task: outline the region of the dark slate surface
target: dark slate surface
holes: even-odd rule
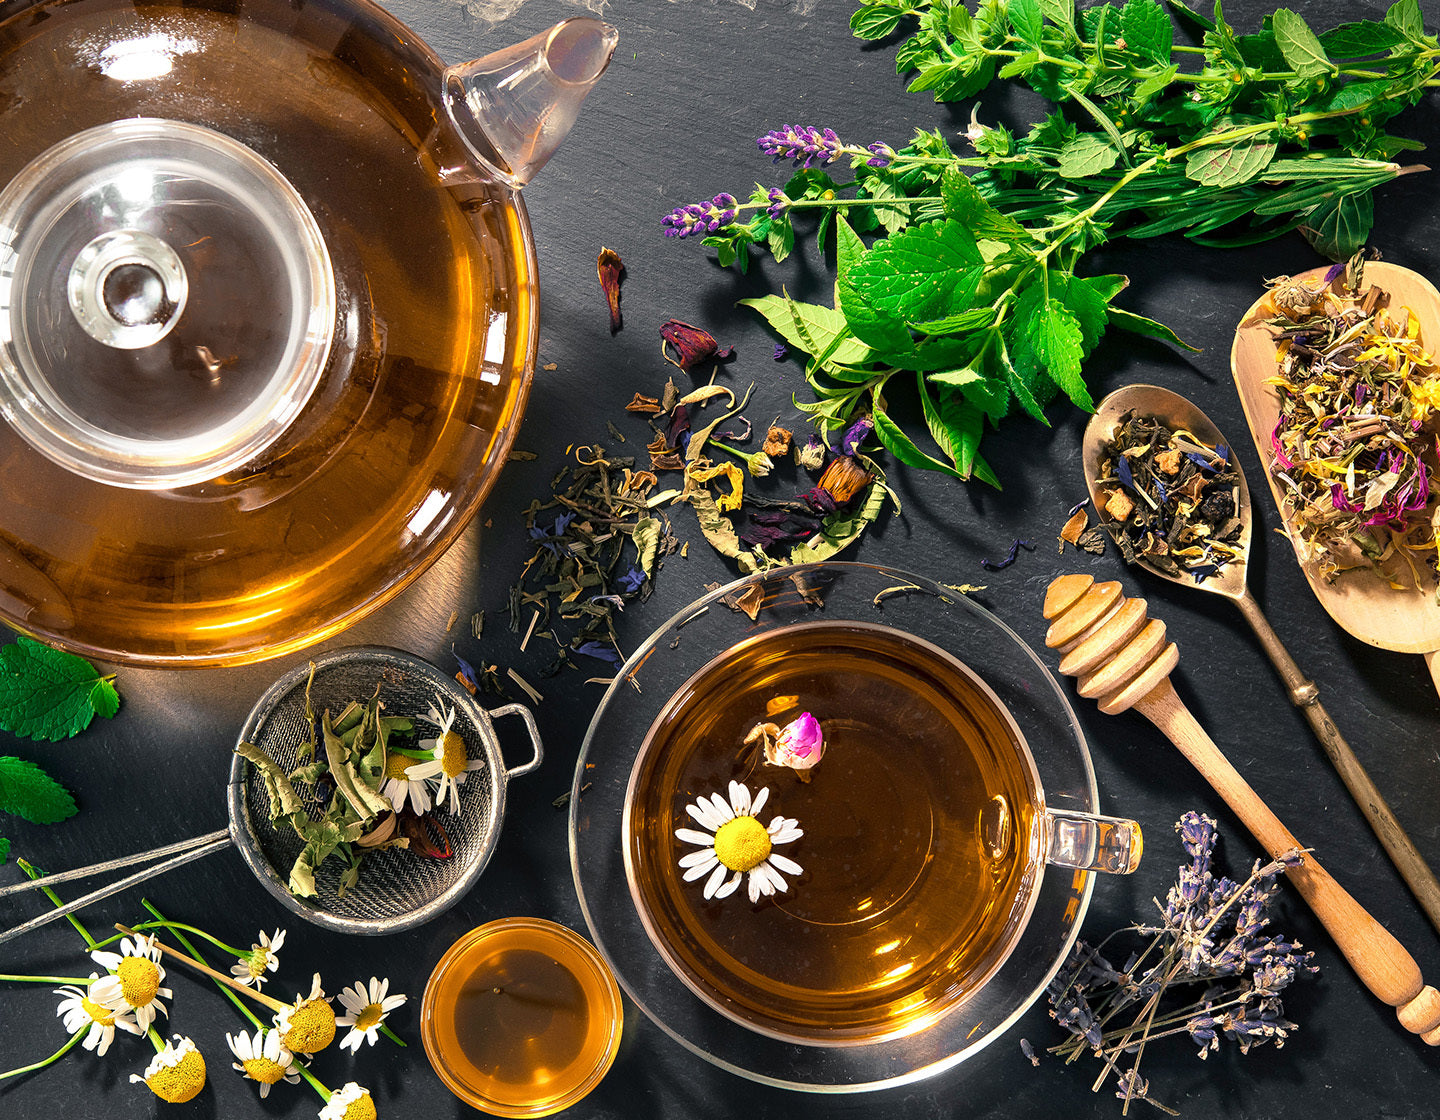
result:
[[[444,661],[452,638],[442,633],[450,612],[491,611],[483,643],[460,639],[459,650],[534,674],[543,656],[520,653],[497,613],[526,553],[520,510],[546,490],[568,443],[601,440],[632,394],[664,383],[656,327],[671,316],[705,325],[739,352],[726,377],[758,383],[752,418],[790,414],[799,370],[771,361],[772,338],[735,300],[774,289],[822,299],[832,275],[817,257],[762,263],[747,277],[718,269],[705,249],[661,238],[659,219],[671,206],[784,178],[755,150],[754,137],[785,122],[830,125],[846,138],[902,142],[916,126],[962,131],[970,107],[937,107],[893,74],[893,47],[860,44],[847,34],[848,3],[823,0],[806,13],[784,2],[621,0],[605,14],[622,32],[616,59],[566,147],[528,191],[544,293],[539,372],[520,446],[539,458],[511,465],[491,502],[458,546],[397,602],[340,640],[397,643]],[[982,601],[1037,648],[1044,637],[1039,605],[1046,582],[1064,570],[1086,570],[1145,595],[1183,649],[1176,682],[1187,703],[1257,790],[1412,953],[1431,980],[1440,975],[1436,936],[1405,891],[1237,613],[1220,601],[1125,572],[1118,558],[1058,557],[1053,542],[1065,512],[1084,492],[1077,456],[1084,415],[1057,407],[1050,429],[1018,419],[987,439],[986,454],[1007,485],[1003,493],[895,470],[904,516],[884,523],[853,556],[912,568],[945,582],[986,582]],[[1440,865],[1440,706],[1421,657],[1368,649],[1336,628],[1309,594],[1264,491],[1227,367],[1231,330],[1264,278],[1319,263],[1297,236],[1263,248],[1218,252],[1168,240],[1095,252],[1087,268],[1132,277],[1123,305],[1165,321],[1204,350],[1194,357],[1129,337],[1108,339],[1088,366],[1095,396],[1135,380],[1156,381],[1194,397],[1241,449],[1261,512],[1251,572],[1254,592],[1427,858]],[[257,929],[286,925],[285,975],[323,971],[330,992],[374,973],[413,998],[392,1020],[411,1047],[322,1054],[314,1069],[331,1086],[354,1078],[374,1088],[383,1117],[470,1116],[431,1073],[419,1044],[418,1002],[427,974],[447,945],[475,924],[507,915],[541,915],[584,929],[567,861],[566,815],[551,802],[566,789],[597,690],[573,677],[548,682],[538,716],[549,752],[541,770],[512,787],[505,829],[491,866],[471,896],[428,927],[382,940],[343,939],[290,919],[229,852],[151,884],[149,895],[170,913],[247,944]],[[123,712],[70,744],[0,743],[0,750],[40,760],[80,795],[82,815],[53,829],[5,822],[17,851],[52,870],[222,827],[231,742],[250,705],[283,665],[188,673],[122,671]],[[1197,1060],[1184,1040],[1152,1048],[1143,1063],[1158,1096],[1191,1117],[1433,1117],[1436,1057],[1360,986],[1294,893],[1284,903],[1280,925],[1316,949],[1321,976],[1292,989],[1286,1006],[1303,1028],[1285,1047]],[[1090,1090],[1091,1071],[1023,1058],[1021,1035],[1044,1047],[1060,1037],[1039,1006],[1008,1036],[960,1068],[913,1087],[842,1099],[764,1088],[708,1066],[631,1008],[618,1061],[601,1087],[567,1116],[675,1120],[735,1116],[960,1118],[1117,1115],[1119,1102]],[[211,1087],[190,1106],[164,1107],[127,1078],[149,1060],[149,1046],[123,1036],[104,1061],[78,1050],[52,1069],[0,1086],[0,1116],[22,1119],[154,1114],[225,1118],[313,1116],[319,1102],[305,1086],[277,1088],[264,1103],[230,1067],[222,1034],[242,1025],[231,1007],[205,984],[173,970],[174,1029],[196,1037],[210,1061]],[[1099,883],[1086,930],[1098,935],[1143,915],[1170,882],[1178,852],[1169,829],[1191,807],[1219,817],[1232,871],[1258,854],[1236,820],[1174,750],[1139,716],[1111,719],[1080,703],[1106,808],[1138,818],[1150,836],[1147,862],[1131,880]],[[524,36],[578,10],[555,0],[533,0],[494,30],[446,0],[395,0],[393,7],[450,63]],[[1378,192],[1375,243],[1389,259],[1436,276],[1434,179],[1417,174]],[[688,559],[668,562],[649,603],[625,612],[621,637],[632,647],[708,582],[733,575],[680,512],[675,521],[693,542]],[[0,1003],[0,1056],[8,1067],[41,1057],[64,1041],[48,989],[7,985]],[[0,950],[0,971],[80,971],[75,933],[62,923]],[[593,266],[602,244],[625,258],[624,331],[610,338]],[[1320,26],[1383,12],[1375,3],[1303,0],[1294,6]],[[1433,144],[1439,132],[1433,98],[1402,118],[1399,130]],[[140,916],[138,890],[87,915],[93,927]],[[1005,572],[987,574],[978,560],[1001,555],[1016,536],[1039,544]],[[1024,96],[988,99],[984,113],[1024,122],[1034,110]],[[1251,29],[1262,6],[1238,0],[1227,14]],[[5,924],[36,911],[34,903],[3,907]]]

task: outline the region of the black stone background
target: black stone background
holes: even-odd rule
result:
[[[772,336],[736,299],[786,287],[797,297],[826,300],[833,272],[810,251],[778,266],[763,258],[747,277],[717,267],[707,249],[662,238],[658,221],[671,207],[787,176],[756,151],[754,137],[788,122],[831,126],[849,141],[903,143],[916,126],[962,132],[971,106],[937,106],[893,73],[894,43],[866,45],[848,35],[849,3],[822,0],[806,15],[784,1],[617,0],[605,14],[622,35],[614,61],[567,144],[527,193],[542,270],[541,364],[519,445],[539,458],[514,464],[464,539],[401,598],[331,644],[382,640],[446,662],[448,615],[488,609],[483,642],[460,637],[457,649],[535,675],[545,655],[520,652],[499,611],[528,551],[520,511],[547,488],[568,444],[608,440],[604,420],[643,434],[622,405],[666,380],[656,328],[671,316],[706,326],[738,353],[723,375],[732,385],[757,384],[749,415],[762,427],[774,414],[802,427],[788,401],[802,385],[797,365],[772,362]],[[1042,591],[1053,576],[1074,569],[1121,580],[1166,621],[1183,652],[1175,682],[1192,711],[1276,812],[1411,951],[1430,980],[1440,979],[1440,947],[1237,613],[1222,601],[1125,571],[1118,557],[1056,556],[1055,533],[1084,490],[1077,454],[1085,415],[1056,406],[1051,427],[1010,419],[984,443],[1005,491],[894,469],[904,516],[885,520],[850,557],[909,567],[943,582],[985,582],[981,600],[1036,648],[1043,646]],[[1422,658],[1369,648],[1337,629],[1313,599],[1277,526],[1227,367],[1231,331],[1266,277],[1320,263],[1297,235],[1251,250],[1202,250],[1177,238],[1108,247],[1087,257],[1086,270],[1130,275],[1121,305],[1168,322],[1202,354],[1112,333],[1087,365],[1093,394],[1147,379],[1192,396],[1232,438],[1250,475],[1259,517],[1250,574],[1254,593],[1427,859],[1440,865],[1440,706]],[[418,1040],[419,998],[432,965],[455,938],[477,924],[508,915],[543,915],[584,931],[568,864],[566,813],[551,802],[568,788],[584,728],[600,693],[574,675],[546,682],[538,715],[548,754],[540,771],[512,785],[503,833],[491,865],[470,897],[430,925],[392,938],[347,939],[291,919],[229,851],[148,886],[160,908],[245,945],[259,928],[288,927],[283,973],[295,983],[320,969],[331,993],[363,976],[384,975],[412,1000],[391,1021],[411,1045],[322,1054],[315,1070],[331,1086],[361,1080],[388,1118],[472,1116],[431,1073]],[[220,828],[233,737],[253,701],[288,661],[237,669],[180,673],[121,670],[122,713],[62,745],[0,742],[0,750],[41,761],[77,793],[84,809],[71,823],[45,828],[4,821],[18,853],[54,870]],[[1190,1117],[1434,1117],[1437,1058],[1361,987],[1294,892],[1287,893],[1278,925],[1315,948],[1321,975],[1291,988],[1285,1006],[1302,1027],[1283,1049],[1264,1047],[1243,1058],[1230,1046],[1200,1063],[1185,1039],[1153,1046],[1143,1063],[1157,1096]],[[1062,1037],[1040,1005],[1006,1037],[957,1069],[911,1087],[851,1097],[823,1097],[761,1087],[707,1065],[630,1007],[620,1054],[607,1081],[566,1115],[644,1120],[704,1120],[728,1116],[961,1118],[1117,1116],[1120,1102],[1090,1091],[1091,1067],[1027,1062],[1018,1039],[1043,1047]],[[222,1035],[244,1024],[207,982],[173,969],[173,1029],[197,1038],[211,1064],[210,1088],[189,1106],[164,1106],[127,1078],[150,1060],[150,1046],[122,1035],[104,1061],[79,1050],[43,1072],[0,1085],[0,1115],[10,1120],[156,1115],[211,1118],[312,1117],[320,1103],[306,1086],[279,1086],[265,1102],[230,1066]],[[1191,807],[1219,817],[1229,869],[1242,870],[1258,853],[1253,842],[1191,767],[1140,716],[1108,717],[1079,701],[1106,809],[1136,817],[1149,832],[1147,859],[1135,877],[1098,883],[1085,931],[1094,937],[1146,914],[1171,881],[1180,852],[1170,828]],[[449,63],[480,54],[578,11],[557,0],[533,0],[493,29],[444,0],[394,0],[391,6]],[[1435,178],[1415,174],[1378,191],[1374,243],[1388,259],[1437,276]],[[629,648],[711,582],[734,575],[680,510],[674,520],[692,548],[664,565],[651,600],[619,619]],[[22,1065],[64,1041],[48,988],[6,985],[0,998],[0,1066]],[[0,971],[85,972],[75,933],[62,922],[0,950]],[[611,338],[594,269],[602,244],[625,258],[624,330]],[[1314,26],[1383,15],[1382,4],[1294,0]],[[1034,98],[1012,90],[985,96],[982,116],[1024,125],[1038,112]],[[1439,131],[1433,96],[1397,121],[1397,130],[1434,144]],[[135,890],[85,915],[93,928],[143,916]],[[1038,544],[1002,573],[980,569],[1019,536]],[[1256,0],[1235,0],[1226,12],[1241,29],[1254,30],[1264,10]],[[5,925],[36,912],[34,901],[0,908]]]

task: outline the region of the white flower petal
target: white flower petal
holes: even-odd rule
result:
[[[686,805],[686,812],[698,823],[713,834],[725,821],[717,816],[707,799],[702,798],[698,803]]]
[[[717,892],[716,897],[723,899],[736,891],[743,877],[743,873],[737,871],[730,880],[721,888]]]
[[[718,862],[704,885],[704,898],[708,900],[715,896],[725,876],[728,869]],[[726,897],[722,893],[720,897]]]
[[[410,780],[421,780],[434,777],[443,774],[443,762],[439,760],[432,760],[427,762],[420,763],[406,768],[405,773]]]
[[[730,806],[737,817],[750,815],[751,807],[751,799],[748,787],[732,779],[729,784]]]
[[[686,870],[682,878],[686,882],[692,882],[708,874],[719,862],[712,852],[698,853],[708,857],[705,862],[692,866]]]
[[[772,851],[768,857],[768,863],[777,870],[792,875],[801,875],[804,869],[796,862],[777,852]]]
[[[716,813],[720,817],[722,824],[734,819],[735,814],[729,805],[719,793],[711,794],[710,802]]]
[[[703,864],[708,865],[717,858],[712,848],[706,848],[692,851],[681,857],[678,862],[680,867],[688,868]]]
[[[753,870],[748,877],[748,897],[752,905],[758,902],[762,888],[762,882],[760,877]]]
[[[769,797],[769,791],[768,787],[762,787],[755,796],[750,807],[750,814],[756,816],[761,812]]]
[[[693,844],[702,845],[708,847],[713,847],[714,837],[712,833],[706,833],[686,828],[681,828],[676,830],[675,834],[677,838]]]

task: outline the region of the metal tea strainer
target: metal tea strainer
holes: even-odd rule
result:
[[[430,858],[399,847],[367,854],[357,884],[339,896],[343,860],[327,860],[315,869],[316,897],[298,899],[286,887],[290,869],[304,843],[287,823],[271,824],[265,783],[255,766],[236,754],[228,785],[229,828],[159,848],[0,889],[0,897],[166,857],[170,857],[0,934],[1,943],[159,874],[234,844],[256,877],[282,904],[303,918],[330,929],[355,934],[388,934],[419,925],[443,912],[467,892],[487,864],[498,838],[508,781],[534,771],[542,762],[543,748],[532,713],[524,705],[512,704],[487,711],[459,684],[419,657],[388,647],[353,647],[330,652],[293,668],[271,686],[253,708],[238,738],[265,750],[287,774],[297,766],[300,745],[318,734],[306,718],[306,691],[317,720],[326,709],[337,714],[348,702],[368,699],[379,683],[387,715],[423,716],[440,701],[457,712],[453,730],[462,736],[470,759],[483,762],[459,787],[459,813],[437,808],[454,851],[449,859]],[[506,769],[492,719],[513,715],[523,719],[533,745],[534,756],[521,766]],[[423,737],[424,720],[416,726]]]

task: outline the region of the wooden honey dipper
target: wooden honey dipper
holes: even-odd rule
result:
[[[1047,587],[1043,616],[1051,622],[1045,645],[1061,652],[1060,672],[1077,678],[1079,695],[1097,700],[1101,711],[1114,716],[1133,707],[1152,722],[1194,765],[1273,858],[1303,847],[1228,761],[1181,701],[1168,677],[1179,661],[1175,644],[1167,641],[1164,622],[1148,618],[1146,600],[1125,597],[1118,582],[1096,583],[1091,576],[1074,574],[1059,577]],[[1440,1045],[1440,992],[1424,984],[1419,967],[1404,947],[1325,871],[1309,853],[1302,864],[1285,872],[1366,987],[1383,1002],[1395,1008],[1401,1024],[1432,1046]]]

